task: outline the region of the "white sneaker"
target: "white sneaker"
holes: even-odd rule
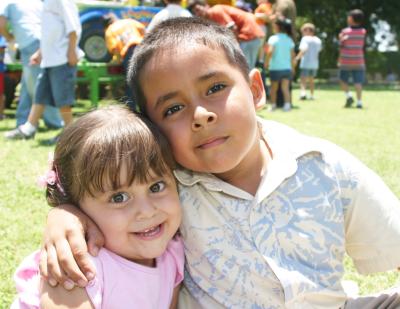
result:
[[[276,104],[272,104],[268,107],[268,111],[271,112],[275,111],[277,109],[277,105]]]
[[[291,103],[287,102],[285,103],[284,104],[282,109],[284,110],[282,111],[290,111],[291,109]]]

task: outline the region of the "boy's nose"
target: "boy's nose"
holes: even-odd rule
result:
[[[208,110],[202,106],[197,106],[194,111],[192,126],[193,131],[194,130],[198,130],[207,126],[208,125],[212,124],[217,120],[217,116],[215,113]]]

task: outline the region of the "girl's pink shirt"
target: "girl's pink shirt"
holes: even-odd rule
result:
[[[101,308],[169,308],[172,299],[174,288],[183,281],[184,255],[183,244],[181,238],[175,240],[171,240],[166,250],[162,256],[157,259],[156,267],[153,268],[134,263],[119,256],[106,249],[101,249],[98,256],[93,258],[97,273],[96,278],[90,282],[86,288],[87,293],[92,303],[96,309]],[[21,308],[39,308],[39,285],[40,277],[38,265],[39,259],[39,252],[35,252],[25,259],[16,271],[14,278],[16,282],[18,297],[11,307],[12,309]]]

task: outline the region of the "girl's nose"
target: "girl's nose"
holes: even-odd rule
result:
[[[139,200],[141,201],[137,201],[137,206],[136,204],[137,209],[136,218],[138,221],[145,220],[151,218],[156,215],[157,211],[157,208],[151,201],[147,200]]]

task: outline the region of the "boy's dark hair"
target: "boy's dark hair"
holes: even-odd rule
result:
[[[180,17],[167,20],[161,23],[145,36],[141,44],[136,47],[135,52],[130,60],[127,78],[127,83],[131,87],[134,100],[138,105],[143,114],[147,116],[146,105],[146,101],[140,83],[140,75],[144,67],[151,58],[164,51],[180,47],[189,43],[194,43],[206,46],[213,49],[223,49],[229,63],[240,70],[245,78],[248,80],[249,68],[245,57],[232,31],[215,23],[202,18],[190,17]]]
[[[193,12],[193,10],[196,5],[205,6],[207,5],[207,2],[204,0],[189,0],[187,4],[187,8],[192,14]]]
[[[351,16],[353,20],[354,23],[358,25],[362,24],[364,19],[364,14],[362,10],[358,9],[355,9],[348,12],[348,16]]]
[[[280,16],[275,22],[278,27],[280,30],[280,31],[285,33],[289,36],[292,37],[292,23],[291,19]]]
[[[47,185],[46,197],[49,205],[56,206],[65,203],[78,205],[82,198],[87,195],[92,196],[98,192],[103,192],[107,189],[116,189],[123,185],[130,185],[135,181],[143,183],[149,180],[152,172],[160,176],[171,173],[171,169],[175,167],[175,163],[167,141],[155,126],[147,119],[130,111],[121,105],[116,105],[92,111],[79,118],[65,129],[62,133],[55,149],[54,160],[51,169],[56,173],[56,182]],[[122,169],[126,170],[126,180],[120,178]]]

